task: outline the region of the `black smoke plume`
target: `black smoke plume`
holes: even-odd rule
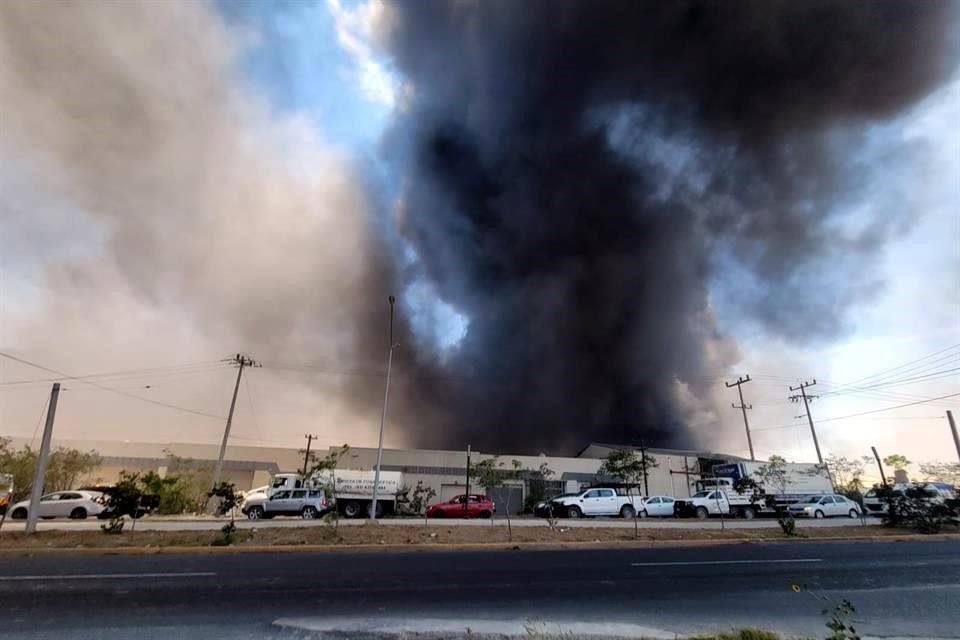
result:
[[[829,273],[832,264],[863,267],[881,247],[897,219],[885,217],[857,232],[840,233],[831,223],[863,193],[865,167],[853,160],[869,125],[896,117],[947,80],[955,57],[956,3],[819,1],[657,2],[469,0],[458,2],[405,2],[389,5],[384,36],[388,52],[411,88],[390,139],[408,165],[400,215],[401,233],[418,255],[412,274],[469,319],[469,332],[442,364],[425,345],[400,361],[431,373],[396,399],[411,444],[495,449],[568,451],[589,441],[645,441],[661,445],[695,444],[677,384],[695,397],[708,398],[712,377],[735,363],[736,355],[714,322],[708,286],[734,293],[744,317],[773,334],[802,344],[835,335],[843,325],[845,307],[876,283],[846,276],[841,284],[807,282],[805,275]],[[443,425],[410,417],[425,405],[441,407]],[[733,264],[750,282],[724,281]]]

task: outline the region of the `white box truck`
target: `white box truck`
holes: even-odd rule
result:
[[[682,501],[677,507],[678,515],[704,517],[720,513],[748,518],[761,514],[775,514],[777,510],[813,497],[833,493],[832,481],[825,467],[815,463],[785,463],[782,482],[774,483],[764,477],[763,470],[768,463],[750,461],[717,465],[712,468],[712,477],[697,480],[695,484],[697,491],[691,498]],[[757,491],[737,491],[737,483],[744,479],[749,479],[756,483]],[[719,501],[713,492],[719,489],[723,495]]]
[[[319,472],[307,478],[298,473],[280,473],[273,476],[265,492],[267,497],[279,490],[303,488],[323,488],[329,496],[336,500],[336,507],[343,516],[354,518],[369,515],[375,477],[375,471],[364,471],[343,469],[333,472],[327,471]],[[377,516],[395,513],[396,497],[403,485],[403,476],[402,472],[381,471],[377,493]],[[257,497],[253,495],[246,498],[251,499]]]

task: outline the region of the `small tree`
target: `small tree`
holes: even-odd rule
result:
[[[786,465],[786,461],[782,456],[774,455],[768,459],[768,463],[756,470],[755,475],[759,478],[764,494],[769,493],[770,488],[775,489],[777,494],[782,497],[785,493],[789,482],[789,478]],[[796,522],[786,507],[780,502],[773,501],[778,515],[778,523],[785,534],[789,536],[795,536]]]
[[[511,460],[511,469],[503,469],[503,463],[495,456],[477,463],[474,467],[474,475],[477,485],[484,487],[487,491],[507,486],[508,481],[518,478],[523,465],[517,460]],[[510,517],[510,491],[505,491],[506,507],[505,511],[508,527],[508,537],[512,542],[512,525]],[[491,526],[494,520],[491,516]]]
[[[140,474],[121,470],[118,480],[108,494],[107,511],[111,514],[108,523],[101,525],[101,529],[107,534],[120,534],[124,527],[124,516],[128,514],[133,516],[138,513],[142,495],[138,482]]]
[[[892,454],[883,458],[884,464],[895,469],[897,471],[904,471],[911,464],[911,461],[901,454]]]
[[[412,493],[410,500],[410,508],[414,514],[422,514],[424,519],[424,524],[426,527],[428,523],[427,510],[429,503],[437,494],[433,487],[423,485],[422,480],[418,482]]]
[[[960,485],[960,463],[947,463],[935,461],[933,462],[919,463],[919,469],[921,473],[927,481],[942,482],[956,485]]]
[[[309,472],[309,476],[321,475],[329,473],[330,477],[329,481],[324,483],[323,489],[328,500],[332,501],[333,507],[324,516],[325,520],[333,519],[335,531],[338,530],[339,520],[339,506],[337,503],[336,470],[341,460],[350,450],[350,446],[345,443],[339,448],[331,452],[313,465]],[[375,505],[372,505],[372,509],[376,509]]]
[[[635,450],[629,449],[611,451],[598,470],[599,475],[609,476],[619,479],[627,488],[627,494],[629,498],[631,488],[638,487],[648,470],[657,464],[655,459],[648,455],[644,457],[639,456]],[[635,537],[639,538],[638,517],[638,508],[631,507],[635,527]]]
[[[242,493],[236,491],[234,483],[221,482],[209,492],[208,497],[218,497],[219,501],[216,507],[216,515],[221,517],[229,514],[231,520],[221,528],[221,537],[213,541],[213,546],[227,546],[231,544],[233,540],[233,535],[236,530],[235,519],[235,510],[239,506],[243,499]]]
[[[824,461],[830,474],[836,491],[861,504],[862,500],[864,487],[863,476],[866,470],[863,459],[850,459],[840,456],[830,456]]]

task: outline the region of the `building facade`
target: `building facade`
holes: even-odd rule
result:
[[[402,473],[404,486],[411,489],[420,482],[436,491],[436,503],[467,492],[490,494],[498,506],[498,512],[519,513],[533,501],[563,493],[576,492],[587,486],[610,483],[617,480],[599,475],[600,468],[609,453],[619,449],[635,449],[639,455],[649,456],[653,463],[639,490],[642,494],[686,497],[692,494],[701,469],[708,470],[715,464],[741,460],[737,457],[697,451],[634,447],[626,445],[592,443],[572,457],[519,454],[496,455],[487,452],[413,449],[383,449],[382,470]],[[185,466],[212,469],[219,453],[218,445],[198,444],[111,442],[56,440],[52,446],[96,451],[102,458],[101,466],[80,482],[84,484],[115,482],[121,471],[153,471],[163,476]],[[267,485],[273,473],[301,471],[304,464],[303,453],[291,448],[228,446],[221,479],[245,490]],[[508,469],[513,469],[516,460],[521,471],[503,487],[489,490],[478,486],[474,474],[468,475],[468,455],[470,465],[495,457]],[[352,448],[340,459],[339,468],[372,472],[376,465],[377,450],[373,448]],[[338,451],[337,446],[315,451],[318,457]],[[14,447],[26,444],[15,440]],[[541,476],[542,467],[550,472]]]

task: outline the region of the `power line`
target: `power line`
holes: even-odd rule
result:
[[[73,380],[85,380],[93,378],[102,378],[115,377],[128,378],[153,377],[190,374],[197,372],[204,372],[228,368],[221,362],[205,362],[199,363],[162,367],[118,371],[72,376]],[[62,380],[62,376],[58,378],[41,378],[7,381],[0,382],[0,386],[10,386],[45,383],[44,384]]]
[[[852,386],[868,380],[878,381],[876,379],[914,364],[927,360],[936,356],[953,350],[960,347],[960,343],[956,343],[933,353],[922,357],[882,371],[862,377],[853,381],[840,385],[843,387]]]
[[[922,404],[929,402],[930,401],[919,401],[873,410],[856,413],[843,416],[840,416],[819,420],[820,423],[846,419],[876,413]],[[956,397],[960,396],[960,393],[953,393],[934,398],[933,400],[939,400]]]
[[[928,381],[956,376],[958,371],[960,371],[960,367],[954,367],[954,368],[928,372],[921,375],[916,375],[906,378],[899,378],[862,387],[851,387],[847,390],[829,391],[823,394],[823,396],[836,395],[844,395],[851,394],[857,391],[866,391],[893,386],[898,386],[906,384],[913,384],[923,381]]]
[[[224,417],[191,409],[136,395],[127,392],[102,385],[96,382],[73,376],[45,366],[13,356],[4,352],[0,352],[0,356],[29,366],[55,374],[63,377],[60,379],[68,379],[96,387],[100,389],[112,392],[122,396],[175,410],[200,416],[220,420]]]

